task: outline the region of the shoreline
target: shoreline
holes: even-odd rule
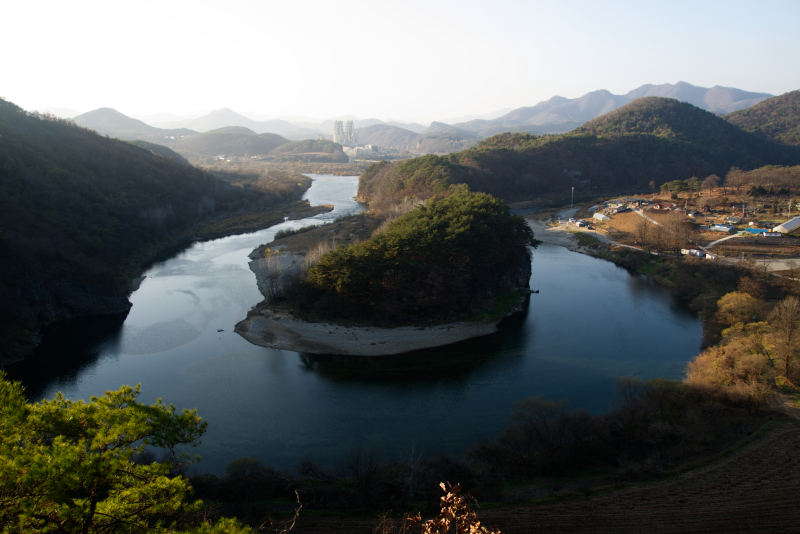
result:
[[[391,328],[340,325],[332,323],[311,323],[296,318],[287,312],[279,312],[263,309],[236,324],[234,331],[252,344],[279,350],[287,350],[304,353],[371,357],[397,355],[423,349],[444,346],[497,332],[499,323],[507,316],[496,319],[472,322],[456,322],[423,327],[410,326]],[[521,303],[508,316],[522,309]]]
[[[298,271],[304,259],[304,253],[289,253],[279,257],[280,267],[262,259],[262,253],[266,247],[282,251],[290,247],[284,244],[273,246],[267,244],[256,248],[250,254],[249,268],[255,274],[258,288],[265,299],[247,314],[246,318],[235,325],[234,331],[252,344],[278,350],[287,350],[304,353],[370,357],[393,355],[448,345],[462,341],[496,333],[501,320],[522,310],[530,297],[530,289],[522,294],[516,306],[502,315],[492,319],[470,322],[453,322],[427,326],[408,326],[389,328],[371,326],[345,325],[328,322],[309,322],[294,316],[287,311],[270,306],[267,302],[267,282],[273,269],[277,267],[281,269],[281,276],[291,276]]]

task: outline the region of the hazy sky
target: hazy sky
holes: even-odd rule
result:
[[[223,108],[272,116],[299,115],[323,118],[342,115],[424,121],[530,105],[557,95],[573,98],[598,88],[621,94],[643,84],[687,82],[705,87],[720,85],[776,94],[799,89],[800,1],[675,1],[459,0],[347,1],[141,0],[136,2],[19,0],[5,3],[2,11],[0,95],[26,108],[67,107],[83,112],[109,106],[127,114],[172,113]]]

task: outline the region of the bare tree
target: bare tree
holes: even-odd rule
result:
[[[423,482],[421,474],[423,464],[424,452],[417,451],[415,440],[412,440],[407,448],[401,452],[401,459],[402,469],[400,473],[400,482],[405,489],[410,503],[414,503],[414,498],[423,491]]]
[[[650,239],[651,229],[653,225],[652,221],[648,218],[642,215],[637,221],[634,230],[634,237],[637,244],[650,251]]]
[[[276,303],[280,294],[281,278],[283,263],[283,255],[279,250],[266,248],[262,254],[262,258],[259,261],[260,267],[266,270],[266,274],[262,281],[266,292],[267,300],[271,303]]]
[[[565,416],[570,404],[566,398],[556,402],[539,395],[535,398],[530,397],[514,403],[510,419],[512,423],[517,423],[524,436],[531,440],[537,448],[552,456],[559,447],[563,445],[567,436],[567,428]]]
[[[362,443],[359,443],[349,450],[345,463],[345,470],[352,478],[357,493],[362,499],[367,500],[371,497],[376,482],[377,482],[380,466],[380,455],[377,449],[374,445],[366,446]]]
[[[713,174],[704,179],[702,184],[702,188],[707,190],[712,191],[718,187],[720,183],[720,179],[717,175]]]
[[[778,363],[779,370],[787,381],[794,384],[800,355],[800,298],[789,296],[776,305],[770,319],[771,334],[769,340]]]
[[[624,376],[616,377],[614,381],[612,404],[629,408],[631,408],[639,402],[644,390],[644,381],[638,377],[630,375]]]

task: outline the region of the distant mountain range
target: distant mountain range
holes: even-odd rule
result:
[[[636,99],[649,96],[672,98],[720,115],[747,108],[772,96],[766,93],[753,93],[734,88],[715,86],[711,88],[698,87],[685,82],[679,82],[676,84],[644,85],[623,95],[615,95],[606,90],[593,91],[575,99],[555,96],[534,106],[518,108],[494,120],[475,120],[453,125],[459,129],[476,133],[481,137],[488,137],[504,131],[522,131],[536,134],[549,133],[564,133],[593,119],[625,105]]]
[[[532,106],[486,114],[463,117],[470,120],[454,123],[435,121],[428,126],[394,121],[386,122],[374,118],[354,120],[361,144],[406,148],[414,152],[451,152],[467,148],[476,141],[504,132],[525,132],[535,134],[555,134],[568,132],[595,118],[643,97],[650,96],[673,98],[719,115],[748,108],[772,96],[765,93],[757,93],[718,86],[707,88],[695,86],[685,82],[673,84],[644,85],[623,95],[615,95],[606,90],[593,91],[575,99],[556,96]],[[100,133],[123,139],[142,139],[171,146],[184,137],[231,127],[244,127],[256,134],[274,133],[288,140],[316,139],[320,134],[328,139],[332,139],[333,119],[317,123],[311,121],[274,119],[257,121],[227,108],[216,110],[197,118],[149,124],[124,115],[109,108],[102,108],[74,117],[76,123],[96,130]]]
[[[101,134],[125,140],[140,139],[168,146],[170,145],[163,140],[170,137],[177,138],[198,134],[197,132],[186,128],[172,129],[163,129],[154,127],[136,119],[131,118],[111,108],[100,108],[72,118],[76,124],[92,129]]]

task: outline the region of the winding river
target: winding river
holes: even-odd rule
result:
[[[320,463],[337,464],[357,442],[376,444],[387,458],[393,458],[413,440],[427,455],[443,452],[459,455],[474,441],[496,437],[507,421],[512,402],[536,394],[565,399],[594,413],[608,409],[614,376],[634,374],[644,378],[681,378],[686,363],[699,349],[703,330],[698,316],[670,292],[644,276],[634,275],[608,262],[545,244],[534,252],[531,287],[538,290],[526,310],[505,320],[496,334],[446,347],[379,359],[308,355],[253,346],[233,332],[233,326],[262,298],[247,264],[251,249],[270,240],[279,229],[308,225],[309,219],[287,222],[258,232],[202,242],[170,252],[147,268],[142,286],[129,297],[134,306],[126,317],[108,317],[64,323],[49,330],[35,354],[6,368],[11,379],[22,381],[31,400],[50,398],[59,390],[70,398],[88,398],[124,384],[142,383],[141,401],[152,402],[158,397],[178,407],[196,408],[210,424],[198,451],[203,457],[198,469],[219,474],[230,460],[250,455],[278,468],[296,468],[301,457],[310,456]],[[352,198],[357,189],[358,177],[311,175],[315,181],[305,196],[313,204],[335,204],[335,211],[313,217],[311,222],[327,222],[343,214],[363,210]]]

